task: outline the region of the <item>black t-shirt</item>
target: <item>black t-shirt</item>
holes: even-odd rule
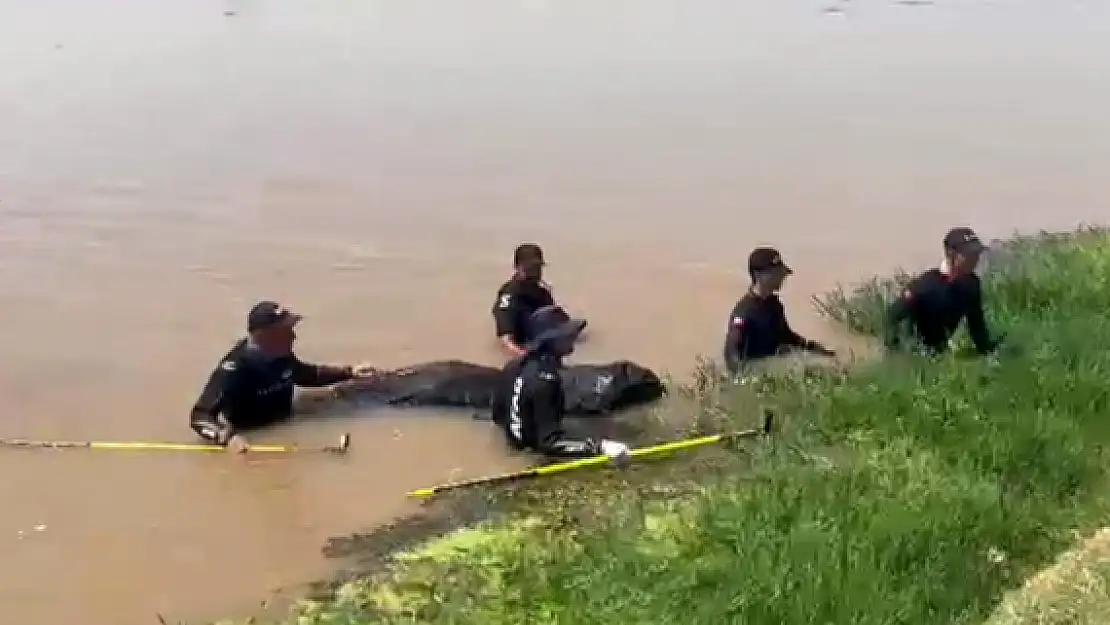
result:
[[[529,334],[528,327],[529,318],[537,309],[555,304],[551,292],[543,283],[514,276],[499,288],[492,310],[497,338],[507,335],[519,346],[523,346],[532,338]]]
[[[997,344],[990,336],[985,319],[980,278],[974,273],[951,276],[935,268],[921,274],[911,281],[889,308],[886,342],[889,347],[897,347],[904,322],[910,321],[912,335],[924,346],[935,352],[945,352],[949,341],[962,320],[966,319],[970,335],[977,351],[984,354],[993,351]]]
[[[305,363],[292,354],[277,358],[265,358],[244,339],[237,342],[212,371],[193,408],[190,419],[192,427],[203,436],[210,437],[209,431],[220,415],[237,431],[257,428],[291,416],[295,386],[313,387],[324,386],[351,379],[352,375],[350,368]]]
[[[749,292],[737,302],[730,314],[724,348],[724,359],[729,370],[734,373],[738,372],[745,361],[755,360],[779,354],[785,347],[794,347],[806,349],[824,349],[799,335],[789,326],[783,304],[777,295],[759,296]]]

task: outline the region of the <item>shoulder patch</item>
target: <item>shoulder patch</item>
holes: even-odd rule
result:
[[[745,321],[744,317],[740,316],[733,316],[731,323],[733,327],[741,328],[745,325]]]
[[[236,370],[237,366],[236,362],[232,360],[224,360],[220,365],[220,369],[231,372]]]
[[[506,309],[511,306],[512,298],[511,294],[507,293],[503,293],[499,295],[498,304],[498,308],[502,309]]]
[[[915,298],[912,289],[907,288],[902,291],[902,298],[907,301],[911,301]]]

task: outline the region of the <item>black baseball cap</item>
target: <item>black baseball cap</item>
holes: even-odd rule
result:
[[[252,332],[281,323],[287,323],[296,324],[304,317],[273,301],[261,301],[253,306],[249,312],[247,321],[248,331]]]
[[[576,338],[585,328],[587,324],[586,320],[570,317],[564,308],[558,305],[550,305],[539,308],[530,316],[528,325],[532,339],[528,345],[528,351],[532,352],[540,349],[554,341],[564,338]]]
[[[960,252],[986,249],[987,246],[983,244],[980,238],[971,228],[965,227],[957,227],[951,229],[946,235],[943,243],[946,250]]]
[[[537,262],[542,265],[544,261],[543,251],[539,245],[534,243],[523,243],[516,247],[513,258],[514,266],[520,266],[526,264]]]
[[[748,267],[749,273],[754,273],[758,271],[763,271],[782,267],[788,275],[793,273],[792,269],[784,263],[781,253],[773,247],[757,247],[750,253],[748,261]]]

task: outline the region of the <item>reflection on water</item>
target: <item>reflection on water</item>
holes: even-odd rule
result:
[[[495,362],[488,309],[519,239],[541,240],[549,253],[556,296],[590,318],[591,335],[579,359],[629,358],[680,374],[697,352],[716,354],[727,311],[742,286],[742,260],[754,244],[774,242],[798,270],[784,296],[800,332],[830,338],[806,303],[810,294],[843,279],[931,261],[947,226],[968,222],[988,236],[1107,220],[1103,180],[1110,168],[1109,4],[1092,2],[938,3],[916,7],[887,1],[599,2],[541,0],[428,4],[381,0],[335,0],[328,3],[48,1],[0,4],[0,287],[5,353],[0,379],[6,410],[0,436],[183,439],[188,406],[209,368],[237,336],[252,300],[275,297],[307,313],[300,346],[303,357],[337,362],[371,360],[390,366],[448,357]],[[256,463],[218,456],[68,452],[0,454],[1,601],[13,623],[148,624],[154,611],[184,619],[244,611],[270,590],[320,573],[319,547],[328,534],[360,529],[406,511],[404,489],[504,468],[510,462],[488,424],[390,413],[280,430],[272,438],[330,441],[342,428],[354,431],[355,451],[343,462],[302,459]]]

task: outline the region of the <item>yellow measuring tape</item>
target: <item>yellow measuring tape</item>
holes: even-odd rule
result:
[[[535,467],[521,471],[477,478],[410,491],[407,495],[412,498],[425,498],[451,491],[473,486],[497,484],[550,475],[582,468],[605,465],[611,462],[610,458],[603,455]],[[766,413],[762,428],[675,441],[632,450],[629,455],[634,459],[694,448],[717,443],[722,441],[770,434],[773,424],[773,414]]]
[[[23,439],[0,439],[0,447],[55,449],[66,449],[79,448],[99,450],[148,451],[185,451],[224,452],[228,450],[222,445],[159,442],[127,441],[46,441]],[[348,450],[350,443],[350,434],[342,434],[338,445],[313,448],[309,448],[292,445],[250,445],[247,453],[274,453],[315,452],[344,453]]]

